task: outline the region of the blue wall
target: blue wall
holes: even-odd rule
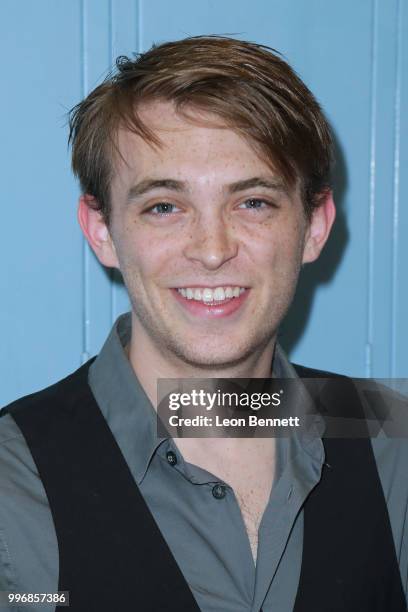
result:
[[[101,268],[84,243],[76,221],[77,185],[72,177],[66,142],[66,112],[103,78],[116,55],[147,49],[151,43],[205,33],[229,34],[270,45],[282,52],[322,102],[334,129],[338,150],[335,192],[340,213],[333,236],[320,262],[305,268],[293,308],[281,333],[281,341],[296,362],[360,376],[408,377],[408,141],[408,0],[253,0],[172,0],[22,0],[2,0],[0,7],[0,47],[3,60],[0,103],[2,127],[0,146],[2,231],[0,245],[2,261],[0,315],[0,404],[45,386],[76,368],[85,359],[98,351],[115,317],[127,309],[127,296],[118,279]]]

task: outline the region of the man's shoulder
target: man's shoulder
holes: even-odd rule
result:
[[[309,379],[304,382],[314,397],[324,401],[325,405],[330,408],[329,412],[334,412],[331,416],[353,417],[353,412],[349,407],[354,406],[360,414],[359,419],[364,418],[369,426],[369,437],[374,438],[378,436],[393,439],[400,438],[402,447],[408,447],[408,412],[407,381],[396,379],[381,379],[354,377],[328,371],[306,367],[302,365],[292,364],[298,376],[302,379]],[[394,443],[390,446],[396,447],[400,444]],[[337,405],[335,409],[330,406]],[[404,389],[402,383],[406,383]]]
[[[70,403],[71,398],[74,398],[83,388],[87,386],[88,374],[88,370],[95,358],[92,358],[79,368],[64,378],[49,386],[34,393],[22,397],[3,407],[0,411],[0,421],[0,428],[3,421],[9,422],[8,415],[18,414],[22,411],[37,409],[44,406],[63,402],[65,404]]]
[[[376,412],[377,416],[390,416],[389,408],[408,409],[407,384],[405,386],[405,394],[398,386],[399,379],[383,379],[356,377],[335,372],[312,368],[297,364],[291,363],[299,378],[316,379],[322,379],[333,380],[335,390],[352,388],[357,391],[357,395],[360,401],[366,406],[374,405],[377,409]],[[323,384],[326,381],[319,381]],[[402,382],[406,383],[406,378]],[[382,413],[382,409],[387,411]]]
[[[49,419],[51,413],[60,415],[61,409],[81,403],[76,401],[82,392],[81,389],[87,388],[88,369],[93,361],[93,358],[77,370],[52,385],[41,390],[18,399],[3,408],[0,413],[0,491],[18,491],[18,483],[30,481],[34,492],[38,476],[27,443],[24,431],[21,427],[21,416],[25,418],[28,416],[30,421],[38,423],[38,429],[43,437],[47,437],[47,427],[43,426]]]

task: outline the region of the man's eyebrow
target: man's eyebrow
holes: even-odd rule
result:
[[[167,178],[162,179],[145,179],[130,188],[128,194],[128,200],[136,198],[146,193],[155,189],[164,188],[179,192],[187,190],[187,186],[185,182],[173,179]]]
[[[230,193],[234,193],[258,187],[261,187],[269,189],[286,193],[287,189],[283,181],[276,179],[271,179],[264,177],[254,177],[236,182],[228,185],[227,188]]]
[[[141,181],[129,189],[128,196],[128,200],[132,200],[153,190],[163,188],[179,192],[188,191],[188,187],[186,182],[168,178],[152,179],[148,178]],[[261,187],[272,190],[287,193],[286,185],[280,179],[271,179],[264,177],[252,177],[247,179],[242,180],[225,185],[224,189],[230,193],[235,193],[246,190]]]

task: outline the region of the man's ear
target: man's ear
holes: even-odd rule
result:
[[[88,195],[82,195],[79,200],[78,207],[78,220],[82,230],[89,244],[99,260],[104,266],[118,268],[119,266],[115,248],[111,238],[110,233],[103,217],[100,211],[95,208],[95,197]]]
[[[306,233],[304,250],[302,263],[307,263],[315,261],[319,256],[328,238],[336,215],[336,211],[332,191],[328,191],[320,194],[320,205],[314,210]]]

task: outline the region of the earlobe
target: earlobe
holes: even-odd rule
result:
[[[309,263],[315,261],[319,256],[328,238],[335,219],[336,213],[335,205],[333,199],[332,191],[328,191],[322,195],[322,203],[313,211],[306,236],[302,263]]]
[[[84,235],[92,249],[101,263],[105,266],[110,267],[119,268],[119,264],[117,258],[115,248],[109,230],[101,213],[96,206],[96,201],[94,197],[89,195],[82,195],[79,200],[78,207],[78,221]]]

